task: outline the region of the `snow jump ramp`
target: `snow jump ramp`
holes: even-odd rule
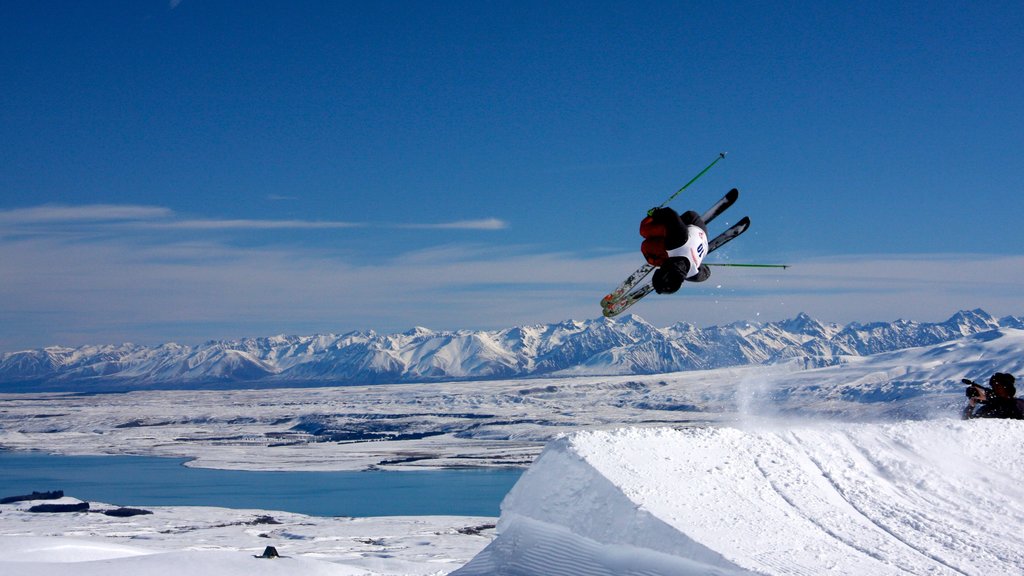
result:
[[[1024,573],[1024,421],[942,421],[808,426],[800,429],[747,431],[731,428],[635,428],[575,433],[552,442],[504,499],[496,539],[454,575],[686,575],[690,574],[853,575],[979,575]]]

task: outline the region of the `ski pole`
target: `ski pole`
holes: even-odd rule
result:
[[[660,205],[647,211],[650,216],[656,209],[665,207],[668,204],[677,196],[689,186],[702,176],[709,170],[719,161],[725,158],[727,154],[726,152],[721,152],[715,160],[713,161],[700,172],[673,194],[665,201]]]
[[[768,268],[778,268],[787,269],[791,265],[779,264],[760,264],[738,263],[704,263],[709,266],[732,267]]]

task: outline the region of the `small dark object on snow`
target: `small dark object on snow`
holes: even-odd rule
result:
[[[130,517],[140,515],[149,515],[154,513],[151,511],[136,508],[122,507],[123,508],[112,509],[103,511],[103,514],[112,517]]]
[[[496,524],[483,524],[483,525],[459,528],[457,531],[459,534],[468,535],[480,535],[484,530],[488,530],[496,528]]]
[[[261,556],[256,556],[257,558],[272,559],[278,558],[280,557],[275,547],[271,546],[267,546]]]
[[[67,504],[45,504],[33,506],[28,509],[28,512],[35,513],[67,513],[88,511],[90,507],[89,502],[79,502],[81,503]]]
[[[34,491],[28,495],[13,496],[0,499],[0,504],[6,504],[34,500],[52,500],[61,498],[65,495],[61,489],[56,491],[40,492]]]
[[[273,525],[281,524],[281,522],[276,520],[272,516],[268,515],[257,516],[253,521],[247,523],[250,525],[262,525],[266,524]]]

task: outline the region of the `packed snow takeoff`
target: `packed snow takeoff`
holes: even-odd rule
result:
[[[1022,429],[1020,421],[974,421],[967,423],[945,419],[888,423],[782,426],[626,428],[577,432],[552,440],[502,502],[497,538],[453,576],[596,575],[678,576],[683,575],[978,576],[1024,574],[1024,491],[1019,483],[1024,457],[1016,448]]]
[[[630,275],[616,288],[601,300],[604,317],[613,317],[620,314],[644,297],[654,291],[654,286],[650,281],[640,285],[649,274],[655,270],[656,266],[650,263],[645,263]],[[737,237],[747,230],[750,224],[750,219],[744,216],[741,220],[708,242],[705,256]],[[733,204],[738,199],[739,191],[734,188],[727,193],[706,211],[701,217],[705,225],[710,223]]]

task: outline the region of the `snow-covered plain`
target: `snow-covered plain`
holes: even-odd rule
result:
[[[484,526],[494,518],[312,519],[274,512],[182,508],[120,521],[82,513],[45,517],[0,506],[1,573],[24,574],[231,574],[445,574],[474,558],[457,574],[1014,574],[1024,572],[1024,491],[1020,487],[1024,463],[1019,449],[1024,423],[1007,421],[959,421],[964,377],[981,381],[994,371],[1024,373],[1024,330],[1000,329],[937,345],[845,360],[837,366],[808,370],[800,360],[777,365],[634,377],[591,377],[442,384],[219,392],[147,392],[94,396],[54,395],[0,395],[0,447],[71,453],[122,453],[195,457],[193,465],[253,469],[347,469],[526,464],[543,451],[504,502],[496,531],[459,529]],[[241,519],[261,514],[285,518],[300,529],[246,525]],[[255,559],[265,541],[290,558]],[[383,534],[397,543],[375,553],[364,549]],[[219,536],[207,538],[193,527],[206,523]]]
[[[324,518],[277,511],[243,510],[207,507],[146,507],[153,514],[121,518],[107,516],[100,512],[117,507],[91,502],[91,512],[63,514],[30,513],[26,510],[36,501],[0,506],[0,575],[78,576],[159,575],[182,576],[254,576],[278,574],[305,575],[370,575],[387,574],[418,575],[445,574],[462,565],[493,538],[494,518],[450,517]],[[267,546],[274,546],[282,557],[274,559],[259,558]],[[79,500],[68,497],[51,503],[73,503]]]

